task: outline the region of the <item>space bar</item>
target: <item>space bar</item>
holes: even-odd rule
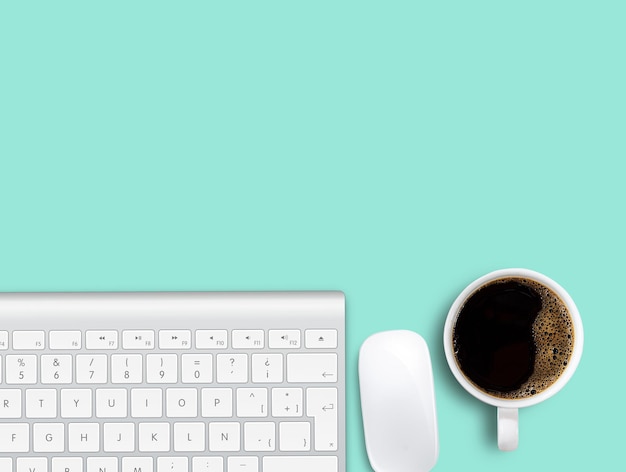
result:
[[[269,457],[267,456],[263,458],[263,472],[338,472],[338,462],[336,456],[281,456]]]

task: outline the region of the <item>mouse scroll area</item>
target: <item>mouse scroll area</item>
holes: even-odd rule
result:
[[[378,333],[367,339],[361,347],[359,358],[359,375],[364,431],[367,451],[371,466],[377,472],[418,472],[431,470],[437,461],[439,448],[434,389],[431,363],[427,345],[421,336],[411,331],[400,330]]]

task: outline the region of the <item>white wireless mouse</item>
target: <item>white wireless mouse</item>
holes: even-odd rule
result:
[[[404,330],[377,333],[371,336],[362,344],[359,356],[359,378],[365,441],[370,463],[375,472],[425,472],[433,469],[438,457],[439,447],[432,368],[428,347],[423,338],[415,332]]]

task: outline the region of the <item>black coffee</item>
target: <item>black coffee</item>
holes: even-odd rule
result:
[[[461,308],[453,332],[453,342],[456,359],[461,370],[471,383],[491,395],[508,399],[519,399],[532,396],[544,390],[554,383],[563,372],[570,360],[574,339],[573,323],[565,304],[552,290],[533,280],[509,277],[493,281],[483,286],[472,294]]]

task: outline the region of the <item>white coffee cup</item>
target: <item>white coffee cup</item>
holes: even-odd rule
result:
[[[444,326],[444,348],[448,364],[455,377],[464,389],[478,399],[497,408],[498,446],[500,450],[509,451],[516,449],[519,441],[518,428],[518,409],[537,404],[553,396],[569,381],[578,365],[583,352],[583,327],[579,312],[574,302],[568,293],[556,282],[544,275],[527,269],[512,268],[491,272],[479,278],[466,287],[456,299],[450,309]],[[570,359],[565,369],[554,383],[544,390],[531,397],[520,399],[504,399],[490,395],[472,384],[460,369],[454,352],[453,339],[454,328],[459,314],[466,301],[475,292],[480,288],[495,280],[505,278],[523,278],[533,280],[552,290],[566,305],[573,323],[574,341]]]

